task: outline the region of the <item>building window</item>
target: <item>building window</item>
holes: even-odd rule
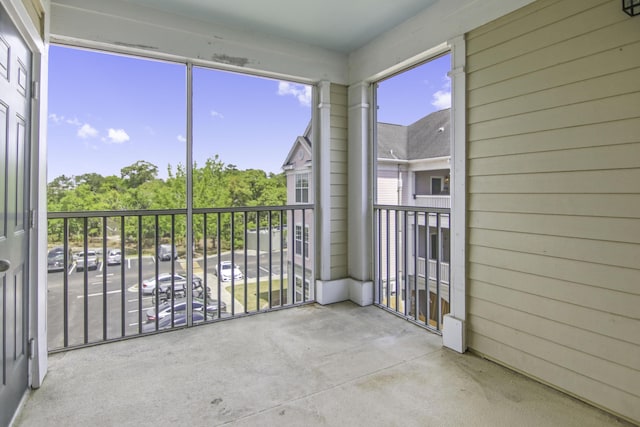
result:
[[[303,234],[302,225],[295,225],[295,251],[296,255],[302,255],[304,249],[304,254],[305,258],[309,258],[309,226],[304,226],[304,236]]]
[[[304,293],[303,291],[302,278],[296,274],[295,279],[295,302],[304,302],[310,300],[310,291],[311,283],[307,278],[304,282]]]
[[[295,175],[295,203],[309,203],[309,173],[300,173]]]
[[[304,248],[304,252],[305,258],[308,258],[309,256],[309,227],[307,226],[305,226],[304,235],[304,242],[303,246]]]

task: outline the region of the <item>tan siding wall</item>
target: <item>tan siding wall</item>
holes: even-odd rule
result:
[[[347,90],[346,86],[331,84],[330,94],[331,104],[331,149],[330,158],[331,181],[330,185],[331,205],[331,277],[336,279],[346,277],[348,264],[347,253],[347,235],[346,231],[347,215],[347,190],[348,186],[347,165]]]
[[[638,423],[640,419],[640,107],[640,28],[638,20],[623,15],[618,0],[541,0],[468,34],[467,52],[468,90],[469,287],[468,344],[472,349]]]

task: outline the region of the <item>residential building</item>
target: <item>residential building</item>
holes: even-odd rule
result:
[[[444,109],[427,115],[409,126],[396,125],[378,122],[377,126],[376,201],[381,205],[416,206],[432,208],[450,208],[449,188],[450,176],[450,109]],[[303,135],[296,138],[283,164],[283,169],[287,178],[287,205],[313,203],[312,154],[312,131],[310,122]],[[313,211],[298,211],[293,216],[292,232],[295,237],[290,239],[294,244],[294,250],[288,252],[287,258],[289,277],[295,277],[297,301],[302,301],[302,283],[305,276],[307,294],[304,300],[310,299],[310,279],[314,276],[311,267],[314,263],[313,251],[308,250],[313,244]],[[448,287],[448,261],[450,249],[448,220],[441,225],[442,238],[438,239],[438,231],[432,218],[431,225],[418,225],[419,276],[424,279],[426,273],[425,260],[430,259],[431,278],[435,279],[434,268],[438,251],[442,252],[446,276],[441,278]],[[384,253],[380,260],[382,277],[387,277],[387,266],[389,265],[390,280],[395,281],[396,264],[403,262],[394,245],[389,245],[389,251]],[[395,242],[398,232],[394,224],[389,224],[389,232]],[[387,247],[387,235],[385,231],[381,235],[381,247]],[[430,244],[425,244],[428,237]]]
[[[37,388],[47,381],[47,206],[46,202],[47,48],[53,42],[183,63],[187,72],[193,64],[313,83],[313,245],[313,300],[320,305],[349,300],[359,305],[382,304],[377,289],[382,279],[375,268],[377,237],[372,177],[373,83],[445,52],[451,52],[451,125],[450,302],[441,331],[443,346],[461,353],[469,350],[636,424],[640,423],[640,185],[640,10],[617,0],[495,0],[360,2],[281,2],[282,10],[260,1],[232,2],[117,0],[0,0],[0,131],[1,174],[0,268],[2,292],[3,345],[0,402],[1,423],[7,425],[28,388]],[[457,389],[454,407],[465,407],[466,391]],[[381,402],[372,400],[366,409],[374,412]],[[418,390],[442,391],[426,384]],[[221,402],[206,395],[207,405]],[[302,198],[306,187],[301,179],[299,189]],[[177,404],[172,394],[167,407]]]
[[[287,252],[287,268],[288,276],[295,286],[295,291],[292,296],[296,302],[312,300],[314,296],[312,283],[314,275],[313,269],[314,261],[314,255],[311,249],[314,244],[313,234],[314,220],[314,213],[312,209],[293,211],[288,217],[289,225],[288,230],[290,234],[287,241],[290,245]],[[312,172],[311,122],[302,135],[297,137],[290,150],[283,165],[283,169],[286,175],[287,187],[287,205],[308,205],[314,203],[314,190]]]

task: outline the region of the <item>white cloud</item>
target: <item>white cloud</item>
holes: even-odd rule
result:
[[[211,110],[210,115],[214,118],[224,119],[224,115],[223,114],[218,112],[219,111]]]
[[[432,105],[439,109],[445,109],[451,107],[451,91],[436,91],[433,95]]]
[[[57,123],[59,123],[64,120],[64,116],[58,116],[58,115],[54,113],[50,113],[52,114],[49,114],[49,118],[52,122]]]
[[[129,135],[122,129],[116,129],[110,128],[108,131],[108,140],[107,142],[120,144],[129,141],[130,139]]]
[[[182,135],[178,135],[177,138],[178,141],[181,142],[186,142],[186,137],[185,137]]]
[[[77,136],[84,139],[89,138],[93,138],[98,136],[98,131],[90,125],[88,124],[84,124],[79,128],[77,132]]]
[[[432,96],[432,100],[431,104],[435,107],[439,109],[445,109],[451,107],[451,82],[449,76],[444,76],[444,82],[441,89],[435,92]]]
[[[66,123],[76,126],[82,126],[82,123],[76,118],[72,118],[74,119],[66,119]]]
[[[282,96],[286,96],[290,95],[296,97],[301,105],[306,106],[310,106],[311,104],[312,91],[311,86],[304,85],[300,84],[296,84],[288,82],[280,81],[278,85],[278,95]]]

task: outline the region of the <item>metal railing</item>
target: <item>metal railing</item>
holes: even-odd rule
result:
[[[83,212],[52,212],[48,214],[49,240],[48,273],[48,339],[50,352],[125,339],[157,331],[223,320],[312,302],[314,298],[313,279],[313,258],[295,256],[295,225],[313,229],[313,205],[193,209],[192,221],[193,247],[187,250],[187,209],[160,210]]]
[[[445,209],[383,205],[374,205],[375,244],[374,265],[375,303],[379,306],[429,329],[439,332],[442,326],[443,316],[449,312],[450,291],[449,282],[450,273],[449,260],[449,243],[450,209]]]

